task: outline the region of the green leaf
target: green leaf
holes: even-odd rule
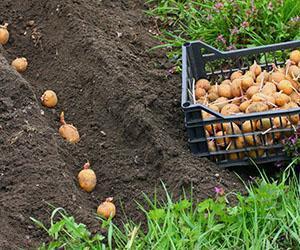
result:
[[[164,209],[157,209],[153,210],[150,210],[148,214],[149,218],[153,220],[158,220],[163,218],[167,215],[166,214]]]
[[[60,220],[62,221],[57,222],[51,226],[51,227],[48,232],[50,236],[53,236],[56,240],[58,236],[58,234],[64,226],[65,224],[65,220]]]

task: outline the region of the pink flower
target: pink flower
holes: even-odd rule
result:
[[[175,73],[177,68],[176,66],[173,67],[167,70],[167,75],[169,76]]]
[[[233,35],[238,34],[239,30],[237,27],[234,27],[234,28],[230,30],[232,36]]]
[[[217,41],[222,42],[220,43],[226,44],[226,40],[222,34],[221,34],[217,37]]]
[[[212,15],[208,15],[206,19],[209,21],[213,19]]]
[[[271,10],[273,10],[273,3],[270,1],[268,5],[268,9]]]
[[[235,45],[231,45],[227,47],[227,50],[235,50],[236,48],[236,46]]]
[[[249,27],[249,22],[245,21],[240,25],[244,28]]]
[[[300,16],[296,16],[296,17],[290,19],[291,22],[295,23],[300,22]]]
[[[217,195],[223,196],[225,193],[224,189],[221,187],[214,187],[214,190]]]
[[[219,2],[215,4],[214,7],[215,9],[219,10],[223,8],[224,6],[224,4],[220,2]]]
[[[250,9],[249,8],[246,12],[246,15],[249,16],[252,14],[252,10]]]

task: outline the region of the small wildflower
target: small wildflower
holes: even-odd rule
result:
[[[221,187],[214,187],[214,190],[217,195],[223,196],[225,193],[224,189]]]
[[[176,72],[177,68],[176,66],[173,67],[167,70],[167,76],[171,76],[172,75]]]
[[[209,21],[213,19],[213,16],[212,15],[208,15],[206,19],[208,20],[206,21]]]
[[[247,12],[252,16],[253,16],[257,9],[255,5],[254,0],[251,0],[251,8],[250,12]]]
[[[236,46],[235,45],[231,45],[227,47],[227,50],[235,50],[236,48]]]
[[[295,135],[291,135],[293,136],[289,137],[289,141],[293,144],[296,144],[297,140],[297,139]]]
[[[246,16],[251,16],[252,12],[252,11],[253,10],[249,9],[247,10],[246,11]]]
[[[300,22],[300,16],[297,16],[292,18],[291,17],[290,22],[295,23],[296,23]]]
[[[224,4],[220,2],[219,2],[215,4],[214,7],[216,10],[221,10],[224,6]]]
[[[245,21],[240,25],[244,28],[249,27],[249,22]]]
[[[273,10],[273,3],[270,1],[267,8],[270,10]]]
[[[221,34],[217,37],[217,41],[222,42],[224,44],[226,44],[226,40],[222,34]]]
[[[235,26],[234,28],[230,30],[231,35],[234,35],[239,33],[239,29]]]

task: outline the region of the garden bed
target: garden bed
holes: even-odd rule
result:
[[[0,249],[30,248],[40,243],[44,236],[30,221],[29,216],[42,220],[48,219],[52,208],[46,203],[65,208],[79,220],[88,225],[93,232],[99,230],[99,223],[93,216],[99,203],[108,196],[114,196],[118,211],[116,222],[123,220],[121,205],[121,201],[127,216],[141,221],[142,215],[136,208],[135,200],[142,201],[141,191],[151,194],[156,186],[160,192],[160,180],[164,181],[170,191],[176,196],[180,194],[183,188],[189,189],[192,182],[195,198],[200,199],[213,195],[215,186],[223,186],[225,190],[242,189],[238,179],[233,172],[222,171],[209,161],[191,156],[187,147],[183,122],[183,115],[180,108],[181,76],[166,76],[170,66],[160,51],[145,52],[156,44],[149,30],[153,29],[151,22],[145,17],[143,1],[71,1],[40,1],[36,0],[16,1],[3,0],[0,4],[0,21],[9,22],[10,42],[0,52],[0,123],[1,127],[0,162]],[[78,188],[76,177],[85,160],[89,160],[98,177],[98,184],[93,194],[86,194]],[[81,135],[81,141],[75,146],[66,143],[58,136],[59,114],[61,110],[65,111],[66,119],[77,127]],[[45,89],[54,89],[58,95],[59,103],[56,109],[50,110],[41,106],[39,98]],[[11,69],[9,62],[18,56],[26,56],[29,62],[28,71],[21,76]]]

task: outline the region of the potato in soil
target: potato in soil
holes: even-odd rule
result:
[[[41,97],[42,104],[47,107],[52,108],[56,106],[58,101],[57,96],[55,92],[51,90],[46,90],[42,96]]]
[[[65,121],[64,114],[64,112],[61,112],[60,117],[60,121],[61,125],[59,129],[59,133],[61,136],[63,138],[69,142],[71,143],[75,143],[79,142],[80,138],[79,132],[78,131],[76,127],[71,124],[67,124]]]
[[[95,172],[91,169],[90,168],[90,163],[88,162],[84,165],[83,170],[80,171],[78,175],[78,181],[81,188],[87,192],[92,192],[94,189],[96,185],[97,180]]]
[[[7,23],[3,25],[0,25],[0,44],[3,45],[7,44],[7,43],[9,39],[9,33],[7,29],[8,25]]]
[[[26,58],[24,57],[20,57],[22,58],[16,58],[16,59],[12,61],[11,65],[17,72],[21,73],[25,72],[28,66],[28,62]]]
[[[112,201],[113,201],[113,198],[109,197],[111,198],[107,198],[106,201],[100,204],[97,209],[97,214],[103,218],[109,219],[110,217],[113,218],[116,214],[116,208]]]

